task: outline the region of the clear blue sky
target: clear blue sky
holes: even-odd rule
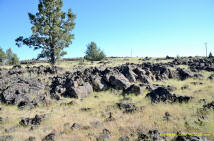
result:
[[[86,49],[86,45],[92,41],[95,41],[101,49],[103,49],[107,56],[130,56],[131,49],[132,47],[133,56],[145,57],[146,56],[174,56],[178,55],[183,56],[205,55],[204,42],[208,42],[208,50],[214,52],[214,0],[64,0],[64,10],[71,8],[77,16],[76,22],[76,26],[74,30],[75,38],[69,48],[67,50],[69,54],[64,57],[83,57]],[[31,35],[31,25],[27,14],[28,12],[35,13],[37,10],[37,5],[39,0],[0,0],[0,46],[5,50],[10,47],[17,53],[20,59],[30,59],[37,56],[38,53],[27,47],[19,48],[15,45],[15,39],[22,34],[25,38]]]

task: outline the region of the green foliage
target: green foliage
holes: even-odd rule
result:
[[[68,53],[65,51],[61,51],[59,48],[56,50],[57,60],[60,60],[61,58],[62,57]]]
[[[99,61],[105,58],[105,56],[104,52],[100,50],[97,46],[95,42],[91,42],[87,47],[85,58],[86,59],[92,61]]]
[[[11,48],[10,48],[6,50],[7,61],[8,63],[11,59],[12,61],[13,53]]]
[[[62,0],[40,0],[38,6],[38,11],[35,15],[30,13],[28,14],[32,25],[32,35],[28,38],[23,38],[21,35],[20,37],[16,39],[16,45],[19,47],[23,45],[26,45],[35,49],[33,50],[41,49],[41,53],[39,54],[37,59],[44,58],[48,59],[49,62],[53,65],[55,65],[57,59],[66,54],[67,53],[62,50],[67,47],[72,43],[72,39],[74,38],[74,34],[70,33],[74,28],[75,25],[74,20],[76,16],[72,13],[71,9],[69,9],[67,13],[63,11],[62,10],[63,4]]]
[[[0,64],[4,64],[6,59],[7,59],[7,57],[5,53],[1,47],[0,49]]]
[[[12,65],[16,65],[20,64],[20,63],[19,59],[15,53],[13,53],[11,48],[10,48],[6,50],[7,62],[7,64]]]
[[[13,65],[19,65],[20,63],[20,62],[16,54],[15,53],[11,59],[10,64]]]
[[[211,52],[210,51],[208,59],[209,58],[213,58],[213,56]]]

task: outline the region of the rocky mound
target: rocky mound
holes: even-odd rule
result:
[[[20,125],[25,126],[34,125],[32,126],[40,125],[41,121],[44,120],[45,116],[46,115],[35,115],[35,117],[33,118],[26,118],[22,119],[19,123]]]
[[[209,109],[213,109],[214,111],[214,101],[211,102],[207,104],[203,105],[203,109],[206,109],[204,110]]]
[[[39,66],[37,67],[29,67],[23,68],[20,66],[15,66],[11,69],[0,69],[0,101],[4,103],[11,104],[16,104],[22,107],[26,105],[37,105],[45,102],[50,92],[51,98],[59,100],[61,96],[67,97],[78,98],[82,98],[86,97],[94,91],[103,91],[112,88],[119,90],[123,90],[123,92],[129,94],[129,93],[140,94],[143,92],[141,86],[145,85],[149,86],[152,81],[159,81],[172,78],[178,78],[184,80],[188,78],[193,77],[201,78],[202,76],[196,73],[186,70],[180,68],[176,70],[172,70],[166,67],[181,64],[191,64],[191,61],[184,63],[179,63],[175,61],[168,63],[158,63],[154,64],[149,62],[140,64],[134,64],[130,63],[123,65],[115,67],[104,68],[104,69],[93,67],[94,68],[89,68],[79,71],[73,73],[69,72],[62,74],[58,74],[52,75],[53,72],[50,67]],[[188,97],[183,97],[175,95],[169,95],[169,93],[164,94],[160,93],[159,95],[150,94],[154,101],[164,101],[170,99],[174,101],[188,101]],[[50,76],[51,84],[46,84],[48,83],[35,78],[28,79],[22,76],[27,73],[28,74],[37,74],[38,76],[47,74],[51,74]],[[141,82],[143,85],[135,85],[136,81]],[[50,87],[50,90],[46,89],[46,85]],[[150,90],[154,90],[153,85]],[[55,68],[56,70],[60,70],[60,68]]]
[[[39,79],[33,78],[15,77],[14,76],[0,78],[0,100],[2,103],[11,104],[15,104],[19,106],[21,108],[27,106],[32,106],[30,107],[36,106],[40,104],[44,104],[46,102],[46,98],[45,93],[49,93],[48,92],[45,88],[45,84]]]
[[[152,91],[145,96],[150,98],[152,103],[166,102],[175,103],[173,102],[185,103],[189,102],[192,98],[193,97],[185,96],[179,96],[175,94],[171,94],[168,90],[163,87],[158,87],[158,88]]]
[[[157,130],[148,130],[150,131],[146,134],[141,131],[138,132],[138,137],[137,141],[151,141],[149,140],[154,141],[167,141],[166,138],[167,137],[160,136],[160,132]]]
[[[205,137],[201,136],[194,136],[190,134],[186,133],[177,132],[177,136],[173,138],[175,139],[172,140],[177,141],[206,141],[209,140]]]

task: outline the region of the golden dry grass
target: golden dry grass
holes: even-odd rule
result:
[[[214,133],[214,116],[213,112],[208,112],[207,115],[208,120],[204,120],[201,126],[197,121],[200,114],[196,111],[203,105],[198,103],[199,98],[205,98],[211,101],[214,92],[213,81],[201,80],[204,84],[201,86],[197,86],[191,85],[190,89],[182,91],[180,87],[193,81],[199,81],[195,80],[189,79],[184,81],[172,80],[161,82],[158,84],[172,85],[177,87],[176,93],[183,95],[187,95],[195,97],[189,104],[167,104],[163,103],[155,104],[151,104],[149,99],[145,98],[145,95],[149,92],[147,91],[138,96],[130,95],[132,100],[128,102],[135,102],[138,107],[142,107],[142,109],[132,114],[126,114],[124,113],[116,107],[116,103],[120,101],[123,98],[120,91],[110,90],[103,92],[95,92],[88,97],[82,100],[76,99],[63,99],[59,102],[55,102],[47,107],[40,107],[30,110],[20,110],[15,106],[1,105],[2,109],[0,112],[1,117],[6,120],[0,125],[7,129],[12,127],[16,127],[15,132],[8,133],[1,129],[0,132],[1,135],[13,135],[16,141],[27,139],[30,136],[35,136],[38,141],[53,130],[57,130],[57,141],[72,140],[80,141],[95,140],[101,133],[104,128],[106,128],[112,132],[111,140],[118,140],[119,137],[123,135],[130,135],[130,133],[134,132],[138,129],[141,129],[146,132],[151,129],[157,129],[162,132],[175,133],[178,131],[184,131],[192,133],[200,132],[205,133]],[[30,127],[22,127],[18,124],[21,119],[27,117],[34,117],[36,114],[46,114],[47,117],[40,126],[31,131],[30,132]],[[85,126],[90,126],[90,129],[71,130],[71,129],[63,126],[67,123],[71,124],[76,123]],[[117,120],[109,122],[104,122],[108,116],[110,111],[114,114],[112,116]],[[170,121],[163,120],[165,112],[169,112],[171,115]],[[101,125],[97,127],[93,127],[90,123],[95,121],[99,121]],[[70,101],[74,100],[76,104],[68,106],[62,104]],[[81,111],[80,108],[93,108],[89,111]],[[201,90],[200,93],[195,93],[194,90]],[[99,96],[96,99],[95,96]],[[136,136],[132,138],[133,140]]]
[[[152,129],[157,129],[162,132],[171,133],[175,133],[178,131],[185,131],[191,133],[211,133],[214,135],[214,115],[213,111],[206,112],[206,119],[201,121],[203,123],[198,122],[198,118],[202,115],[198,111],[202,106],[204,104],[197,102],[202,98],[207,99],[209,103],[214,100],[214,81],[207,80],[207,78],[211,73],[204,71],[202,73],[204,77],[204,80],[192,79],[188,79],[184,81],[174,80],[169,80],[158,82],[154,82],[155,84],[175,86],[177,90],[173,92],[179,95],[193,96],[194,98],[189,104],[167,104],[163,103],[155,104],[151,104],[150,100],[144,97],[148,92],[146,89],[143,94],[137,96],[133,95],[127,96],[133,98],[128,102],[134,102],[138,107],[142,107],[141,110],[131,114],[125,113],[117,108],[116,103],[121,101],[122,98],[121,91],[111,90],[103,92],[95,92],[88,97],[82,100],[78,99],[68,99],[64,98],[58,102],[54,102],[48,106],[34,108],[30,110],[28,109],[20,110],[15,106],[0,104],[1,109],[0,114],[4,121],[0,124],[0,135],[13,135],[15,141],[21,141],[26,139],[30,136],[35,136],[37,141],[39,141],[46,135],[55,129],[57,133],[56,141],[65,141],[69,140],[76,141],[86,141],[90,140],[94,141],[101,133],[104,128],[112,131],[111,140],[116,141],[118,140],[120,136],[129,135],[136,132],[137,129],[141,129],[146,132]],[[19,121],[23,118],[29,117],[33,117],[37,114],[46,114],[47,116],[40,126],[31,131],[29,127],[23,127],[19,125]],[[108,58],[105,62],[112,62],[105,65],[109,66],[115,66],[127,63],[143,63],[137,58]],[[68,71],[72,70],[79,65],[80,62],[76,61],[69,61],[65,62],[61,62],[57,65]],[[87,129],[73,130],[69,128],[73,123],[77,123],[83,126],[91,126]],[[85,61],[82,67],[99,66],[103,65],[98,62],[92,63],[88,61]],[[116,120],[108,122],[104,122],[108,116],[111,111]],[[165,112],[169,112],[171,116],[169,122],[163,119]],[[99,121],[101,125],[97,127],[92,127],[91,122]],[[71,102],[69,101],[74,100],[76,104],[70,106],[61,104]],[[80,108],[88,108],[93,108],[89,111],[81,111]],[[202,82],[202,85],[194,85],[190,82]],[[7,130],[14,127],[15,127],[15,131],[7,132]],[[183,90],[180,88],[186,85],[190,88]],[[151,62],[155,63],[155,57],[151,60]],[[131,140],[136,139],[136,136],[132,136]],[[65,127],[65,124],[70,124],[69,127]],[[49,65],[44,63],[39,65]],[[209,138],[214,140],[214,137]],[[95,96],[99,96],[96,99]]]

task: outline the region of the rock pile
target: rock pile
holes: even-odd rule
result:
[[[45,88],[45,84],[39,79],[33,78],[15,77],[11,76],[12,77],[8,77],[0,78],[0,101],[7,104],[15,104],[22,108],[26,106],[30,106],[30,107],[39,105],[40,104],[44,104],[46,101],[46,96],[44,95],[46,92],[48,93]]]
[[[193,97],[185,96],[179,96],[175,94],[171,94],[168,90],[162,87],[158,87],[158,88],[152,91],[145,96],[150,98],[152,103],[164,102],[168,102],[172,103],[176,102],[181,103],[185,103],[189,102],[192,98]]]

